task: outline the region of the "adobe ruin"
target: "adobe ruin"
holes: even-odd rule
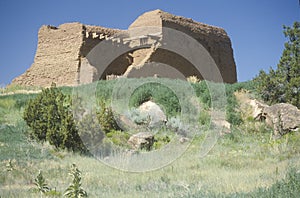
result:
[[[60,86],[73,86],[85,83],[90,83],[102,79],[108,79],[121,76],[128,77],[139,77],[156,76],[172,78],[186,78],[190,76],[196,76],[200,79],[216,81],[222,81],[214,78],[216,72],[204,58],[196,63],[192,61],[179,51],[173,50],[178,48],[178,46],[183,44],[175,40],[169,49],[163,46],[168,36],[168,31],[176,31],[184,33],[195,40],[184,43],[194,48],[198,50],[197,44],[201,45],[211,57],[209,61],[217,66],[223,82],[228,83],[235,83],[237,80],[235,63],[230,39],[227,34],[222,28],[216,27],[193,21],[193,20],[167,13],[160,10],[154,10],[143,14],[134,21],[127,30],[112,29],[96,26],[86,25],[79,23],[69,23],[63,24],[58,27],[49,26],[42,26],[39,31],[38,36],[38,44],[34,62],[26,72],[12,81],[12,84],[17,84],[25,86],[40,86],[45,87],[50,86],[53,82]],[[194,57],[204,57],[201,51]]]

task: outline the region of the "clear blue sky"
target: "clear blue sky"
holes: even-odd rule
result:
[[[268,70],[269,66],[276,67],[284,47],[285,40],[283,33],[283,25],[291,26],[294,21],[300,21],[300,13],[299,0],[182,0],[113,0],[115,1],[86,0],[0,0],[0,20],[1,24],[0,39],[1,46],[0,79],[0,84],[5,85],[10,83],[12,79],[26,71],[33,62],[37,44],[37,35],[39,27],[44,24],[57,26],[63,23],[70,22],[80,22],[86,24],[97,25],[114,28],[125,29],[141,14],[148,10],[160,9],[178,15],[193,19],[197,21],[224,28],[230,36],[233,45],[234,55],[237,67],[239,81],[245,81],[251,79],[257,75],[260,69]]]

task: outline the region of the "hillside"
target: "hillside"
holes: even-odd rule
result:
[[[115,81],[102,81],[76,88],[70,87],[63,87],[59,88],[63,93],[72,97],[85,96],[84,100],[91,102],[93,97],[103,100],[108,104],[112,102],[122,102],[121,98],[116,97],[123,91],[116,92],[116,88],[129,86],[133,87],[129,100],[130,106],[134,108],[145,100],[153,101],[161,106],[169,120],[173,117],[177,117],[185,125],[184,118],[196,117],[195,122],[188,123],[198,129],[183,145],[187,145],[186,150],[180,150],[181,155],[173,159],[168,163],[154,170],[134,171],[123,171],[108,161],[98,160],[94,157],[57,149],[46,142],[42,144],[30,138],[31,130],[23,119],[24,109],[30,99],[36,98],[38,93],[0,95],[0,195],[0,197],[42,197],[35,183],[39,170],[41,170],[46,183],[52,190],[44,194],[45,197],[61,197],[73,179],[68,173],[71,166],[74,162],[81,172],[82,187],[87,193],[89,197],[275,197],[297,197],[300,192],[300,132],[291,132],[277,139],[273,138],[274,130],[264,122],[257,121],[251,117],[251,111],[247,105],[247,101],[258,98],[253,86],[254,82],[238,83],[230,85],[210,84],[204,81],[189,84],[194,94],[189,98],[178,94],[177,90],[186,89],[187,82],[177,80],[155,79],[158,84],[174,88],[170,93],[167,89],[154,83],[154,79],[148,79],[149,85],[141,86],[141,80],[128,79],[119,83]],[[147,162],[157,158],[155,153],[161,151],[171,143],[158,139],[163,145],[151,151],[140,150],[134,155],[141,156],[145,154]],[[199,105],[199,115],[194,114],[193,106],[182,106],[191,100]],[[220,123],[220,112],[224,112],[224,117],[230,125],[230,130]],[[121,132],[115,132],[109,134],[121,141],[118,146],[124,147]],[[155,131],[141,125],[141,129],[127,129],[129,133],[135,133],[145,129]],[[171,130],[169,136],[175,143],[177,134]],[[225,94],[226,106],[223,107],[222,88]],[[208,88],[219,92],[210,93]],[[142,89],[134,89],[138,84]],[[111,160],[112,155],[105,159]],[[219,112],[219,117],[213,113]],[[160,159],[167,158],[166,154]],[[116,140],[110,139],[115,144]]]

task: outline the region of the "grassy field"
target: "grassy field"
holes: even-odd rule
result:
[[[278,140],[270,139],[272,131],[262,123],[257,123],[250,119],[239,125],[232,128],[230,133],[219,138],[216,144],[205,157],[200,157],[200,151],[204,135],[196,135],[186,152],[172,163],[160,169],[141,173],[134,173],[117,170],[102,163],[94,158],[64,151],[58,151],[46,143],[42,145],[29,139],[27,134],[29,130],[22,118],[22,113],[27,100],[34,97],[34,94],[14,94],[0,97],[0,197],[61,197],[72,179],[68,174],[71,165],[75,163],[82,173],[82,186],[87,193],[89,197],[297,197],[300,193],[300,132],[289,134]],[[37,192],[34,180],[38,174],[40,169],[49,187],[53,190],[47,195]],[[109,89],[105,86],[98,89],[104,90]],[[70,92],[70,88],[65,88],[65,92]]]

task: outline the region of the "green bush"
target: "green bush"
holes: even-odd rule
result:
[[[112,108],[108,106],[106,106],[106,104],[104,100],[100,100],[100,109],[97,113],[97,115],[101,130],[105,133],[107,133],[111,131],[112,130],[120,130],[120,128],[117,123],[114,117],[114,114]]]
[[[207,106],[207,107],[211,107],[211,96],[207,85],[207,81],[201,81],[197,83],[193,83],[191,84],[195,92],[196,96],[200,98],[201,102]]]
[[[239,124],[243,123],[242,117],[240,112],[235,109],[236,107],[232,105],[229,104],[226,109],[226,119],[230,124],[235,125],[241,125]]]
[[[98,98],[100,98],[106,101],[109,101],[107,100],[111,99],[112,94],[116,81],[112,80],[99,80],[101,81],[97,81],[96,96]]]
[[[166,124],[167,129],[171,130],[172,131],[177,134],[181,135],[185,137],[186,136],[188,131],[190,131],[190,125],[189,127],[188,123],[184,122],[178,117],[172,117],[169,119],[168,120]]]
[[[166,145],[167,144],[171,141],[170,137],[167,135],[161,135],[157,134],[156,133],[154,142],[153,147],[155,149],[159,149]]]
[[[200,110],[199,121],[199,122],[201,126],[205,126],[207,127],[209,125],[211,120],[211,116],[209,114],[206,110],[202,110],[201,112]]]
[[[113,131],[110,131],[110,132],[106,134],[107,138],[115,145],[123,147],[129,147],[128,143],[126,142],[129,140],[130,136],[130,134],[122,131],[111,130]]]
[[[212,100],[214,103],[214,108],[222,111],[226,111],[226,120],[230,123],[234,125],[238,125],[242,123],[241,113],[238,111],[238,104],[233,92],[243,89],[252,90],[254,85],[250,82],[230,84],[225,84],[226,95],[221,95],[224,94],[222,90],[223,89],[222,85],[206,81],[201,81],[198,83],[191,83],[197,96],[200,100],[205,106],[204,107],[208,108],[212,108]],[[200,112],[200,124],[205,126],[205,123],[209,122],[209,116],[204,112]],[[210,93],[208,85],[213,89],[214,93]],[[225,96],[227,100],[226,109],[225,106],[226,100],[222,100]]]
[[[148,126],[150,121],[150,117],[145,113],[142,113],[138,110],[140,109],[132,108],[131,110],[127,112],[127,114],[128,118],[134,122],[135,124],[140,125],[144,125]]]
[[[23,117],[27,124],[32,130],[30,136],[35,139],[42,142],[48,141],[52,145],[53,145],[57,148],[67,149],[69,150],[82,152],[86,150],[81,140],[79,135],[73,118],[73,114],[69,111],[69,106],[71,103],[70,99],[65,95],[54,85],[50,88],[45,89],[35,98],[30,100],[25,108],[24,112]]]
[[[236,98],[234,94],[235,92],[240,90],[243,89],[243,86],[238,86],[234,84],[233,85],[229,84],[227,84],[226,87],[227,102],[226,111],[226,119],[230,124],[235,125],[239,125],[243,123],[242,117],[240,111],[238,111],[239,107],[239,105]]]

